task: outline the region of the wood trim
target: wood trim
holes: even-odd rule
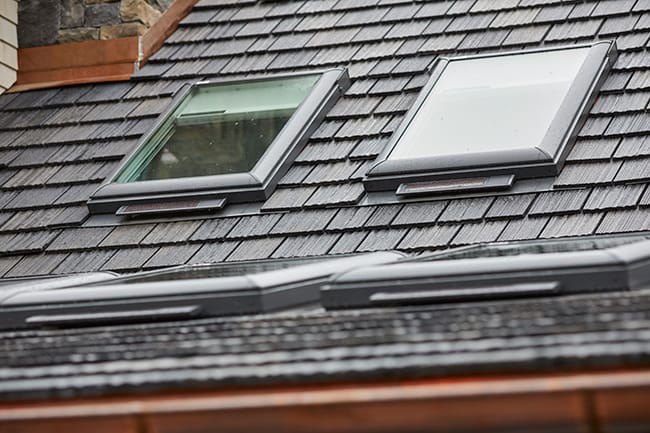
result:
[[[142,37],[142,64],[145,64],[149,57],[159,50],[167,38],[173,34],[177,28],[180,21],[188,15],[198,0],[176,0],[163,14],[160,18]]]
[[[109,40],[97,40],[75,43],[18,49],[18,71],[16,84],[7,91],[14,92],[76,84],[128,80],[139,67],[145,64],[148,58],[161,48],[165,41],[176,29],[179,23],[192,9],[198,0],[176,0],[162,15],[158,21],[141,37],[136,36]]]
[[[11,92],[73,84],[105,81],[126,80],[135,72],[139,59],[139,38],[135,36],[110,40],[102,40],[28,48],[19,48],[18,53],[18,72],[16,84],[10,89]]]
[[[544,374],[524,376],[445,379],[376,383],[212,392],[161,394],[152,396],[85,399],[57,402],[6,403],[0,406],[0,431],[30,432],[34,433],[50,431],[53,425],[68,433],[92,431],[96,433],[105,431],[151,433],[197,432],[218,430],[236,432],[295,432],[308,431],[317,433],[419,431],[441,432],[454,431],[493,431],[527,429],[597,432],[650,426],[650,414],[646,407],[650,397],[650,369],[631,371],[605,371],[569,374]]]

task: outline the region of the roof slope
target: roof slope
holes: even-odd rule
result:
[[[0,96],[0,277],[106,270],[138,270],[178,264],[314,255],[392,249],[414,251],[481,242],[643,231],[650,229],[650,138],[650,118],[646,110],[650,96],[650,0],[563,1],[557,0],[465,0],[429,2],[397,0],[308,0],[277,2],[245,0],[201,0],[163,47],[130,82],[86,85]],[[280,377],[324,374],[323,364],[331,374],[366,374],[365,369],[441,373],[452,367],[496,368],[512,362],[560,365],[577,343],[594,342],[585,352],[594,362],[631,359],[647,362],[647,293],[624,297],[603,295],[580,298],[571,305],[547,299],[510,312],[508,306],[477,311],[476,316],[452,310],[434,320],[431,312],[390,311],[342,314],[287,315],[250,324],[250,318],[204,321],[181,328],[178,324],[124,327],[79,333],[48,331],[5,334],[3,345],[7,368],[0,371],[6,391],[55,390],[55,384],[46,377],[66,377],[74,390],[143,384],[241,380],[242,375]],[[428,67],[438,55],[453,55],[615,38],[621,53],[552,191],[383,205],[364,204],[360,180],[426,81]],[[87,198],[133,146],[184,83],[212,77],[240,77],[346,65],[354,82],[312,137],[269,200],[253,215],[147,222],[126,226],[88,224]],[[206,367],[188,370],[173,363],[161,369],[127,361],[121,380],[109,377],[115,360],[162,358],[187,355],[183,363]],[[27,348],[41,346],[46,338],[61,349],[51,356]],[[593,322],[593,312],[606,313],[615,305],[616,316]],[[272,329],[307,329],[276,337]],[[448,353],[463,356],[446,358],[439,342],[448,342]],[[496,318],[509,326],[484,327]],[[591,363],[577,354],[574,365]],[[300,355],[305,363],[288,365]],[[611,338],[631,345],[613,345]]]
[[[327,0],[279,2],[231,1],[218,2],[201,0],[172,37],[131,82],[81,86],[6,95],[0,98],[0,245],[5,256],[0,261],[0,274],[6,277],[103,269],[128,270],[191,262],[251,259],[388,249],[426,249],[484,241],[524,239],[648,230],[650,224],[645,207],[650,203],[645,183],[650,179],[650,123],[646,110],[650,97],[649,2],[630,0],[579,2],[549,0],[416,2]],[[364,195],[360,180],[427,79],[427,68],[437,56],[582,42],[602,38],[616,38],[621,54],[555,186],[563,190],[483,198],[354,208]],[[148,223],[126,228],[79,229],[88,216],[84,202],[164,108],[182,83],[206,77],[235,77],[346,65],[355,82],[336,105],[261,210],[267,215],[220,218],[202,222]]]

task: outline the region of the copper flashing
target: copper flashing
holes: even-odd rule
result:
[[[238,391],[203,392],[134,397],[89,399],[59,402],[7,403],[0,407],[0,430],[17,432],[28,431],[34,433],[52,431],[54,425],[69,433],[92,431],[171,433],[214,430],[250,432],[256,431],[279,432],[389,432],[519,431],[524,428],[540,431],[569,431],[592,432],[617,431],[622,428],[641,428],[650,426],[650,415],[647,410],[647,402],[650,395],[650,370],[642,370],[586,372],[582,373],[422,380],[365,384]]]
[[[18,49],[18,71],[16,84],[10,88],[8,92],[16,92],[44,88],[86,83],[128,80],[163,44],[166,39],[175,31],[179,23],[190,11],[198,0],[176,0],[153,26],[141,37],[137,36],[106,40],[100,40]]]

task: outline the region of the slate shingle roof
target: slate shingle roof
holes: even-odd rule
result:
[[[48,89],[0,96],[0,278],[97,270],[133,271],[177,264],[331,254],[388,249],[416,251],[482,242],[617,233],[650,230],[650,138],[650,118],[647,109],[650,98],[650,3],[646,0],[459,0],[441,1],[397,0],[306,0],[274,2],[250,0],[200,0],[164,46],[131,81]],[[427,70],[436,57],[588,42],[600,39],[616,39],[620,54],[560,174],[548,189],[484,197],[466,197],[399,204],[369,204],[360,181],[428,79]],[[206,78],[235,78],[341,66],[347,67],[353,84],[327,115],[271,196],[254,215],[205,216],[189,221],[142,221],[130,226],[116,226],[89,219],[85,203],[91,193],[116,167],[184,83]],[[97,330],[98,344],[78,344],[76,332],[52,333],[52,338],[62,341],[60,355],[45,364],[89,362],[134,351],[143,359],[161,358],[160,348],[147,342],[173,334],[174,325],[115,330],[108,336]],[[563,326],[556,318],[563,304],[544,300],[532,316],[555,323],[541,332],[549,337],[522,337],[520,349],[545,342],[554,356],[539,352],[539,359],[560,359],[575,342],[562,334],[580,329],[580,338],[594,338],[593,354],[606,353],[603,339],[586,317],[579,325]],[[396,359],[415,352],[407,332],[382,336],[384,344],[373,350],[371,334],[387,332],[383,316],[364,312],[359,323],[349,314],[362,345],[350,356],[356,367],[387,351],[395,351],[379,369],[396,367]],[[189,330],[196,348],[187,349],[201,364],[203,355],[243,350],[219,341],[227,335],[237,340],[256,333],[242,321],[216,320]],[[10,334],[3,344],[13,366],[25,365],[30,358],[11,346],[31,339],[49,338],[48,332]],[[490,336],[477,352],[458,359],[476,363],[492,346],[507,359],[504,336]],[[411,317],[434,330],[439,326],[427,313],[389,312],[390,320],[401,320],[406,331]],[[334,326],[336,314],[280,319],[302,326]],[[96,355],[108,340],[119,345],[121,332],[143,339],[112,354]],[[596,309],[620,302],[622,312],[637,299],[606,297],[595,301]],[[21,374],[9,367],[1,371],[4,383],[19,384]],[[443,332],[424,337],[431,351],[439,339],[462,339]],[[185,372],[168,380],[205,379],[201,369],[188,376]],[[267,338],[265,343],[250,349],[256,352],[273,350],[276,340]],[[92,380],[105,384],[99,363],[97,377],[77,379],[80,387]],[[303,346],[306,364],[319,353]],[[639,328],[647,333],[648,318],[639,313]],[[468,325],[467,336],[484,337],[480,330]],[[152,369],[148,381],[167,380]],[[638,333],[628,329],[630,341],[640,342]],[[294,337],[307,345],[312,337],[300,334]],[[269,354],[281,366],[284,353]],[[278,346],[293,350],[297,345],[278,341]],[[213,380],[228,379],[227,369]],[[328,337],[323,344],[344,344]],[[343,365],[332,357],[332,368]]]

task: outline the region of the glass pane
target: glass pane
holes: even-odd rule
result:
[[[409,126],[387,159],[409,159],[413,158],[534,147],[540,144],[586,57],[589,47],[564,50],[450,61]]]
[[[205,85],[194,88],[158,131],[136,154],[116,178],[116,182],[128,182],[248,172],[252,169],[318,80],[319,75],[312,75],[278,80],[224,85]]]

